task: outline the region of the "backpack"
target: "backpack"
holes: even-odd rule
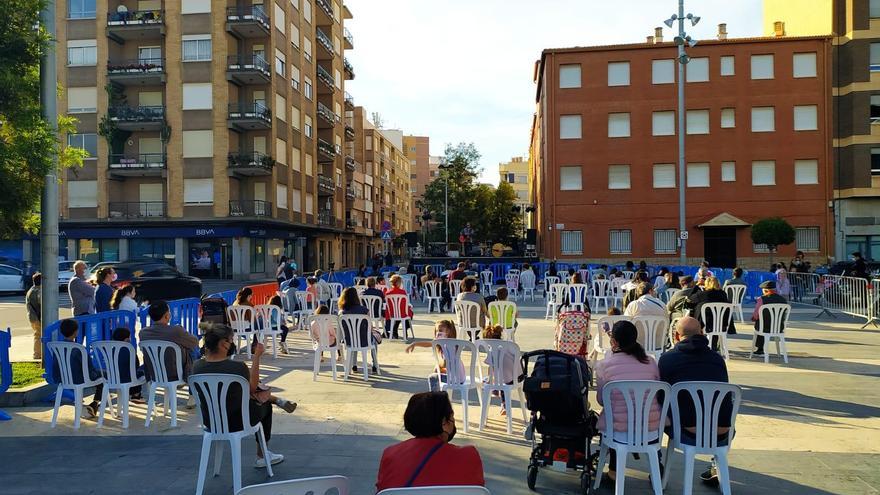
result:
[[[201,321],[229,325],[229,321],[226,310],[228,305],[224,299],[219,297],[207,297],[201,300]]]
[[[588,343],[590,338],[589,327],[589,316],[585,313],[578,311],[568,311],[559,315],[556,326],[555,337],[556,350],[563,353],[576,356],[586,356],[588,349]]]

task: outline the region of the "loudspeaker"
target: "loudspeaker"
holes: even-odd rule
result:
[[[417,246],[418,240],[418,234],[415,232],[408,232],[404,234],[407,244],[408,247],[414,248]]]
[[[537,230],[535,229],[527,229],[526,234],[526,243],[532,245],[536,244],[537,234]]]

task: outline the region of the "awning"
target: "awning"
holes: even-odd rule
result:
[[[697,226],[700,228],[715,227],[749,227],[751,224],[729,213],[724,212],[705,222]]]

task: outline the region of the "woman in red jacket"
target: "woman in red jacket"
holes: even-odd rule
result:
[[[401,288],[402,282],[402,278],[398,275],[394,275],[390,277],[391,287],[385,292],[386,300],[386,316],[385,332],[387,336],[391,332],[393,340],[397,338],[397,323],[392,330],[391,323],[390,319],[392,315],[390,303],[387,296],[396,294],[407,295],[406,291]],[[405,315],[410,319],[405,321],[405,326],[404,335],[406,335],[406,331],[412,328],[411,318],[413,317],[413,308],[408,302],[408,297],[405,301],[400,302],[399,314]]]

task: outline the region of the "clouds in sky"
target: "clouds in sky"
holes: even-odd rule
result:
[[[400,128],[406,133],[431,137],[431,154],[441,154],[446,143],[474,142],[482,154],[483,181],[498,183],[497,164],[517,155],[527,155],[531,122],[535,103],[534,64],[545,48],[641,42],[678,8],[674,0],[345,0],[355,18],[345,22],[354,37],[354,50],[346,53],[355,68],[356,80],[348,81],[345,89],[353,95],[356,104],[365,106],[368,113],[379,112],[386,128]],[[696,39],[714,38],[718,23],[727,22],[730,37],[758,36],[762,30],[762,0],[689,0],[685,7],[703,20],[688,33]],[[665,28],[664,35],[670,40],[673,31]]]

